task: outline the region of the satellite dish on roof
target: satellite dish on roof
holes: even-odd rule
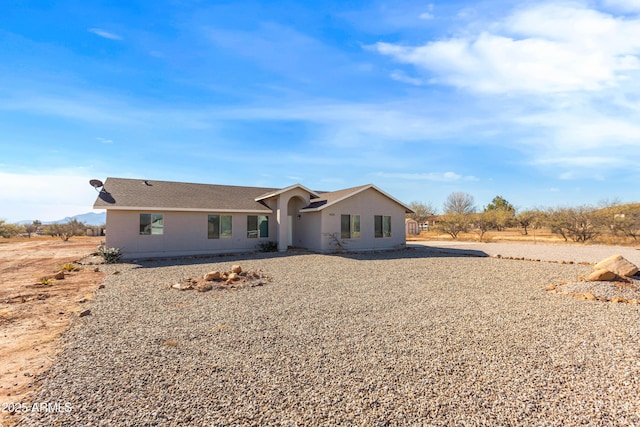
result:
[[[98,190],[98,188],[102,187],[104,186],[103,182],[97,179],[91,179],[89,182],[91,186]]]

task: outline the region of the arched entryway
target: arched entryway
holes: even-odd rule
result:
[[[302,228],[302,216],[299,210],[305,207],[307,203],[302,197],[295,196],[288,200],[287,209],[288,218],[287,216],[287,247],[299,247],[304,246]]]

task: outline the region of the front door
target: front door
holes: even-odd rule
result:
[[[293,246],[293,216],[289,214],[288,219],[288,223],[287,221],[288,227],[287,244],[289,247]]]

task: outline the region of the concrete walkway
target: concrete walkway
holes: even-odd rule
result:
[[[635,265],[640,266],[640,248],[620,246],[591,245],[577,244],[539,244],[517,243],[489,243],[454,241],[412,241],[407,243],[408,247],[420,249],[424,249],[454,254],[458,253],[467,255],[488,256],[519,257],[549,261],[564,261],[596,263],[612,255],[620,254]]]

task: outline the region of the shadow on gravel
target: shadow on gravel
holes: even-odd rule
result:
[[[429,258],[473,257],[489,257],[489,255],[483,251],[451,248],[429,247],[410,247],[400,250],[377,251],[336,253],[326,254],[328,256],[336,256],[351,259],[364,261],[369,260],[394,259]]]
[[[450,248],[428,247],[409,247],[404,249],[394,250],[330,253],[323,254],[301,249],[292,249],[287,252],[257,252],[230,254],[219,254],[191,256],[124,260],[122,264],[129,264],[136,265],[140,268],[152,268],[163,266],[196,265],[226,262],[237,262],[249,260],[254,260],[278,258],[288,258],[311,255],[318,255],[332,257],[340,257],[348,259],[365,261],[370,260],[428,258],[473,257],[490,257],[484,251]]]

